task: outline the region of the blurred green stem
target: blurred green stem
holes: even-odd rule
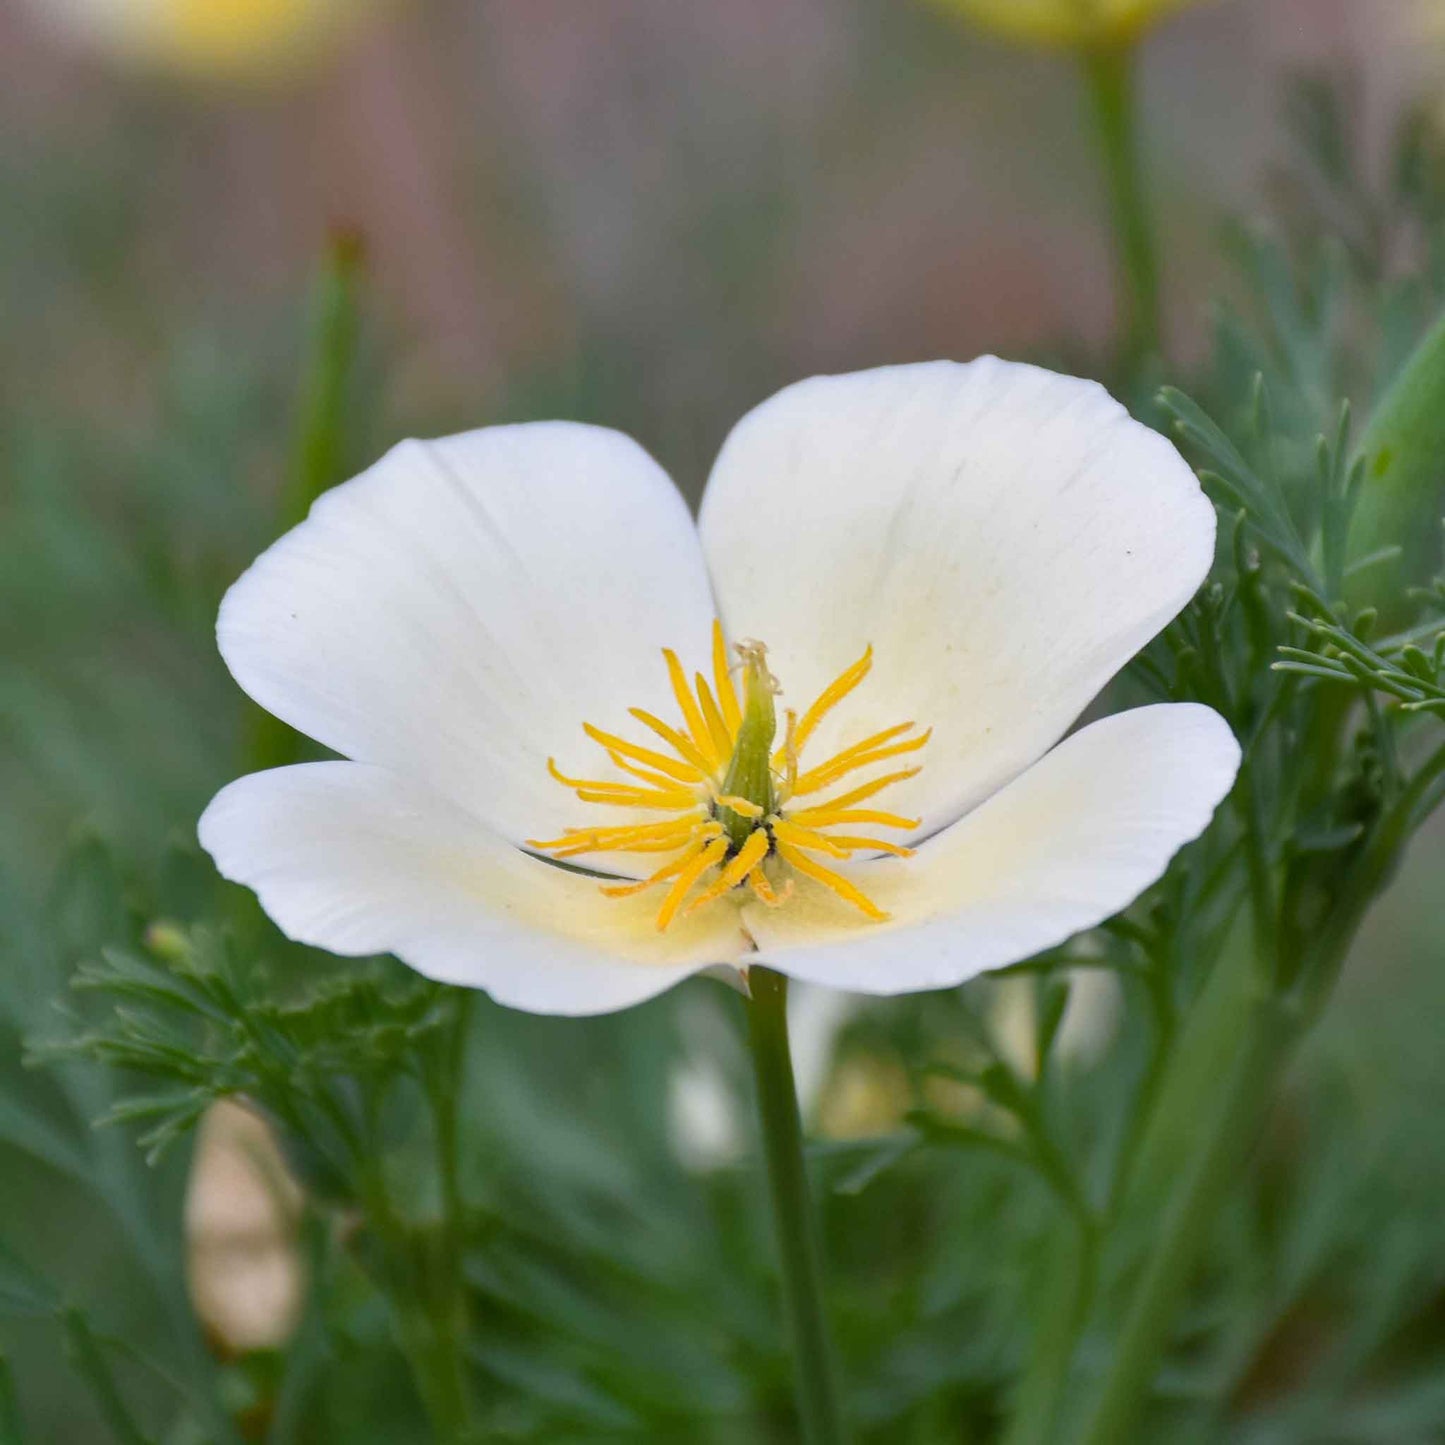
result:
[[[458,1103],[464,1093],[464,1073],[472,997],[460,989],[451,995],[454,1015],[440,1051],[422,1080],[431,1113],[440,1199],[440,1216],[418,1222],[404,1218],[395,1206],[375,1138],[369,1148],[375,1162],[366,1186],[366,1213],[379,1247],[378,1277],[390,1301],[398,1344],[407,1360],[439,1445],[464,1445],[478,1438],[468,1354],[471,1321],[464,1267],[464,1208],[459,1179]]]
[[[397,1342],[409,1366],[438,1445],[463,1445],[476,1438],[466,1350],[470,1330],[465,1288],[456,1229],[448,1219],[415,1224],[398,1216],[379,1168],[366,1194],[365,1209],[381,1257],[377,1263],[378,1279],[390,1302]]]
[[[1134,42],[1086,49],[1080,56],[1104,170],[1116,268],[1118,304],[1122,322],[1124,361],[1132,367],[1157,350],[1160,338],[1159,268],[1152,220],[1143,175],[1138,138]]]
[[[1080,1423],[1067,1436],[1081,1445],[1113,1445],[1132,1438],[1187,1287],[1219,1209],[1261,1127],[1272,1093],[1297,1043],[1325,1006],[1368,908],[1389,883],[1415,830],[1425,821],[1445,772],[1445,746],[1425,758],[1401,792],[1382,810],[1360,851],[1352,858],[1328,915],[1319,922],[1299,959],[1283,970],[1268,949],[1281,941],[1272,905],[1255,921],[1254,944],[1221,961],[1199,1001],[1174,1061],[1131,1192],[1130,1218],[1137,1223],[1158,1218],[1121,1324],[1112,1334],[1108,1367],[1097,1389],[1085,1389],[1082,1407],[1069,1412]],[[1299,985],[1286,993],[1281,985],[1287,979]]]
[[[1114,1345],[1101,1389],[1074,1436],[1083,1445],[1115,1445],[1130,1439],[1172,1329],[1179,1304],[1219,1208],[1258,1129],[1275,1080],[1287,1056],[1293,1032],[1281,1026],[1280,1010],[1263,998],[1247,1013],[1242,1032],[1233,1038],[1212,1121],[1170,1195]]]
[[[22,1445],[24,1432],[11,1369],[4,1353],[0,1351],[0,1445]]]
[[[304,519],[313,503],[341,478],[347,394],[355,358],[358,326],[358,295],[363,267],[363,248],[358,234],[342,230],[332,235],[310,298],[308,336],[298,399],[292,455],[278,519],[280,530],[288,530]],[[247,742],[248,769],[259,771],[297,761],[299,738],[285,723],[258,708],[252,710]]]
[[[1043,1445],[1052,1438],[1062,1394],[1067,1381],[1079,1335],[1088,1317],[1097,1284],[1099,1234],[1090,1221],[1073,1212],[1051,1241],[1053,1256],[1044,1312],[1039,1318],[1026,1371],[1019,1384],[1003,1445]]]
[[[78,1309],[68,1308],[62,1312],[61,1319],[68,1355],[77,1372],[86,1382],[112,1436],[121,1445],[155,1445],[133,1419],[109,1367],[101,1346],[84,1315]]]
[[[840,1445],[846,1438],[839,1401],[836,1367],[823,1301],[821,1261],[803,1151],[803,1137],[789,1042],[786,1011],[787,979],[759,964],[748,970],[750,1038],[764,1150],[775,1219],[784,1295],[794,1341],[797,1398],[806,1445]]]

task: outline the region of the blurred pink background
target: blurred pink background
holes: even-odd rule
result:
[[[1008,49],[933,8],[903,0],[401,0],[311,74],[263,88],[195,83],[128,72],[51,34],[15,0],[0,10],[0,113],[9,161],[84,158],[139,196],[145,219],[116,267],[156,304],[149,344],[165,346],[169,314],[225,315],[294,298],[330,221],[357,224],[369,239],[374,295],[392,330],[392,385],[484,420],[489,396],[518,376],[598,340],[637,371],[615,383],[645,388],[662,414],[725,418],[788,376],[899,359],[1105,340],[1111,311],[1107,253],[1074,76],[1065,56]],[[1417,43],[1415,6],[1400,0],[1217,0],[1166,23],[1145,48],[1147,140],[1164,230],[1172,348],[1179,359],[1197,350],[1223,210],[1258,202],[1279,144],[1278,75],[1303,61],[1344,64],[1360,74],[1366,116],[1386,115],[1393,91],[1428,78],[1435,52]],[[29,349],[32,383],[76,386],[90,364],[100,404],[121,404],[146,375],[137,339],[67,299]]]

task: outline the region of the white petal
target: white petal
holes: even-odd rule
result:
[[[461,810],[386,769],[337,761],[284,768],[242,778],[221,791],[200,820],[200,839],[224,876],[255,890],[265,910],[289,938],[351,957],[389,951],[431,979],[485,990],[502,1003],[533,1012],[578,1015],[608,1012],[649,998],[702,967],[739,958],[746,945],[734,907],[711,908],[677,919],[665,934],[656,930],[657,897],[604,898],[595,880],[554,867],[513,848]]]
[[[217,628],[221,651],[238,682],[260,705],[339,753],[414,777],[461,804],[512,841],[554,835],[589,811],[545,772],[550,754],[567,770],[598,777],[599,750],[580,732],[584,720],[611,729],[628,724],[628,706],[673,710],[660,648],[670,646],[699,661],[708,656],[713,605],[693,523],[671,480],[635,443],[615,432],[566,422],[484,429],[438,442],[404,442],[363,475],[323,496],[306,520],[267,551],[226,595]]]
[[[875,647],[873,674],[810,743],[805,763],[904,719],[935,728],[919,777],[886,795],[889,810],[924,818],[922,836],[957,818],[1051,747],[1112,675],[1186,603],[1213,559],[1214,514],[1188,467],[1167,440],[1136,422],[1098,385],[987,357],[967,365],[939,362],[812,380],[790,387],[749,414],[732,432],[711,475],[699,523],[722,614],[731,635],[766,641],[788,706],[802,708],[870,643]]]
[[[955,985],[982,972],[1025,959],[1119,912],[1161,876],[1174,852],[1201,833],[1236,775],[1241,751],[1221,716],[1199,704],[1149,706],[1103,719],[1079,731],[968,816],[923,845],[912,859],[888,859],[838,867],[892,916],[888,923],[871,923],[818,885],[806,885],[781,909],[750,906],[744,916],[763,961],[794,977],[873,994],[893,994]]]

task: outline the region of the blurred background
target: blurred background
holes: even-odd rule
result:
[[[103,917],[182,911],[204,869],[190,854],[195,816],[239,766],[245,717],[210,639],[219,594],[279,528],[311,285],[331,235],[357,235],[364,251],[361,360],[346,457],[354,471],[399,438],[521,418],[576,417],[626,429],[659,457],[694,501],[731,421],[783,383],[812,373],[993,351],[1099,371],[1113,333],[1108,240],[1075,70],[1061,54],[1015,49],[965,25],[943,5],[882,0],[355,0],[277,51],[232,53],[201,31],[163,43],[119,17],[124,0],[0,0],[0,1014],[0,1239],[67,1296],[101,1299],[113,1332],[150,1329],[147,1307],[93,1207],[33,1139],[85,1097],[52,1098],[20,1067],[21,1038],[45,1027],[69,968],[106,938]],[[1227,216],[1267,214],[1284,191],[1283,78],[1304,66],[1342,75],[1365,154],[1384,158],[1384,139],[1406,98],[1445,93],[1445,22],[1416,0],[1222,0],[1184,12],[1150,39],[1143,57],[1144,140],[1159,210],[1168,314],[1167,377],[1186,383],[1208,352],[1211,298],[1230,285],[1221,239]],[[1303,1069],[1306,1081],[1345,1078],[1351,1117],[1380,1154],[1326,1158],[1333,1200],[1369,1193],[1343,1232],[1346,1254],[1384,1218],[1437,1216],[1445,1143],[1418,1112],[1445,1087],[1435,1028],[1445,989],[1440,829],[1423,842],[1368,935]],[[240,1211],[239,1309],[260,1295],[261,1334],[232,1314],[226,1354],[267,1348],[292,1328],[300,1285],[273,1254],[275,1189],[246,1213],[246,1188],[220,1174],[215,1197]],[[0,1323],[37,1441],[110,1439],[68,1388],[58,1341],[20,1314]],[[889,1116],[890,1064],[840,1072],[823,1056],[815,1068],[840,1134]],[[1422,1224],[1391,1265],[1412,1278],[1431,1340],[1445,1306],[1445,1254]],[[605,1087],[560,1070],[540,1110],[605,1138]],[[685,1075],[672,1108],[705,1158],[729,1151],[729,1124]],[[640,1011],[641,1024],[569,1024],[609,1059],[640,1028],[694,1029],[687,999]],[[509,1048],[555,1060],[578,1035],[546,1020],[492,1021]],[[188,1159],[172,1159],[159,1187],[179,1233]],[[129,1140],[109,1132],[116,1180],[145,1169]],[[1387,1421],[1361,1440],[1440,1440],[1445,1434],[1393,1434]],[[1288,1375],[1303,1331],[1265,1371]],[[537,1439],[593,1439],[575,1422]],[[119,860],[92,871],[88,848]]]

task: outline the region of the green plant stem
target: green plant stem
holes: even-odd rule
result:
[[[455,1231],[446,1220],[414,1224],[398,1216],[384,1182],[377,1176],[366,1191],[366,1211],[381,1257],[375,1262],[376,1274],[390,1302],[397,1342],[406,1359],[439,1445],[464,1445],[474,1439],[474,1415],[466,1353],[469,1326],[465,1289]]]
[[[0,1351],[0,1445],[23,1445],[25,1434],[14,1384],[13,1376],[7,1356]]]
[[[1087,1319],[1097,1285],[1098,1232],[1090,1220],[1073,1213],[1054,1237],[1050,1286],[1035,1337],[1028,1366],[1018,1388],[1003,1445],[1043,1445],[1053,1437],[1063,1392],[1079,1336]]]
[[[803,1152],[803,1138],[788,1036],[786,1010],[787,980],[759,964],[749,968],[749,1014],[751,1047],[765,1157],[775,1219],[784,1295],[794,1343],[797,1397],[806,1445],[840,1445],[846,1438],[840,1406],[832,1344],[824,1311],[821,1263]]]
[[[112,1436],[122,1445],[155,1445],[133,1419],[111,1372],[100,1344],[83,1314],[78,1309],[68,1308],[60,1314],[68,1355],[76,1370],[86,1382]]]
[[[452,999],[455,1012],[438,1056],[422,1076],[432,1120],[440,1205],[439,1217],[417,1222],[400,1217],[383,1171],[378,1165],[367,1184],[367,1212],[382,1252],[378,1273],[391,1303],[398,1342],[408,1362],[439,1443],[459,1445],[476,1439],[476,1415],[467,1352],[471,1323],[464,1269],[464,1208],[459,1179],[459,1100],[463,1094],[471,996],[459,990]]]
[[[1429,756],[1378,819],[1297,973],[1301,992],[1292,998],[1268,990],[1280,978],[1277,968],[1262,969],[1252,949],[1243,970],[1226,964],[1198,1003],[1194,1047],[1175,1062],[1175,1087],[1162,1106],[1155,1151],[1138,1191],[1146,1210],[1158,1196],[1153,1184],[1179,1167],[1180,1142],[1187,1139],[1192,1154],[1163,1198],[1160,1223],[1112,1349],[1104,1381],[1077,1417],[1081,1424],[1069,1437],[1083,1445],[1113,1445],[1131,1438],[1183,1295],[1223,1199],[1259,1129],[1266,1103],[1299,1038],[1323,1009],[1368,908],[1390,880],[1437,784],[1445,774],[1444,746]],[[1210,1088],[1198,1065],[1211,1058],[1231,1060],[1225,1078],[1213,1084],[1214,1112],[1204,1110]]]
[[[341,479],[346,403],[357,346],[359,290],[363,267],[363,249],[357,234],[340,230],[331,237],[312,293],[289,473],[278,519],[281,530],[288,530],[304,519],[313,503]],[[299,757],[299,737],[291,728],[270,714],[255,708],[247,735],[247,762],[256,771],[292,763]]]
[[[1132,367],[1157,350],[1160,338],[1160,302],[1159,269],[1153,223],[1139,153],[1136,94],[1134,79],[1135,43],[1131,42],[1090,48],[1080,53],[1095,132],[1100,146],[1112,234],[1125,362]]]
[[[1212,1125],[1171,1196],[1113,1348],[1103,1386],[1074,1437],[1085,1445],[1116,1445],[1130,1439],[1186,1287],[1219,1206],[1236,1175],[1239,1161],[1259,1127],[1263,1104],[1287,1056],[1293,1031],[1283,1027],[1279,1010],[1262,999],[1248,1017],[1242,1037],[1236,1038],[1233,1056]]]

